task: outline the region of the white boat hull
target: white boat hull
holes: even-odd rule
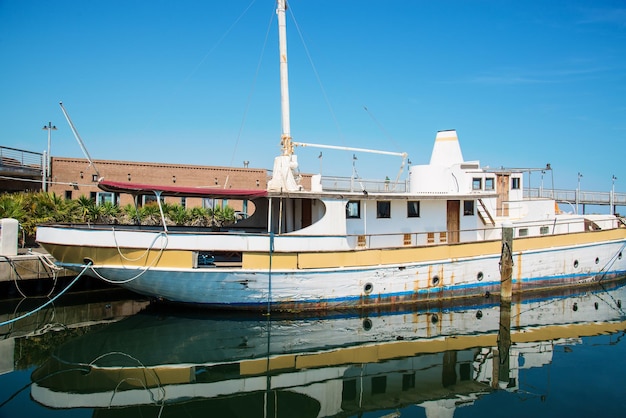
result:
[[[466,297],[482,297],[500,292],[500,253],[492,250],[499,248],[500,242],[446,245],[410,249],[411,253],[401,253],[407,249],[387,249],[374,252],[356,251],[328,253],[272,254],[259,255],[269,262],[269,268],[232,267],[180,267],[163,265],[168,258],[160,253],[152,262],[148,253],[140,266],[122,258],[120,248],[107,250],[119,252],[118,257],[110,257],[90,267],[86,274],[115,283],[141,294],[170,301],[197,304],[220,308],[263,310],[269,306],[272,310],[311,310],[373,307]],[[609,280],[626,275],[626,260],[621,256],[626,244],[623,229],[607,232],[607,240],[590,239],[588,233],[572,236],[536,238],[530,241],[516,240],[513,245],[513,293],[584,284],[595,281]],[[72,248],[49,245],[52,254],[62,267],[82,271],[86,266],[82,263],[71,262]],[[326,268],[321,266],[326,258],[349,258],[347,254],[364,258],[360,265]],[[318,260],[318,268],[284,268],[284,257]],[[89,258],[86,254],[99,254],[108,249],[100,248],[84,248],[78,257]],[[405,261],[409,257],[424,258],[431,254],[438,254],[432,258],[421,261]],[[549,242],[572,242],[555,247]],[[384,261],[391,258],[403,261],[392,263]],[[171,237],[169,242],[175,242],[177,237]],[[582,242],[581,236],[586,237],[588,242]]]

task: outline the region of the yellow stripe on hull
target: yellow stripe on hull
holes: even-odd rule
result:
[[[370,249],[350,251],[313,252],[293,254],[275,253],[271,255],[273,269],[318,269],[360,267],[394,264],[462,259],[492,255],[501,255],[501,241],[490,241],[488,242],[471,242],[421,247],[382,249]],[[539,237],[519,238],[514,240],[513,248],[514,252],[522,252],[574,245],[582,245],[621,239],[626,239],[626,229],[621,229],[561,235],[548,235]],[[243,258],[243,269],[269,269],[270,255],[266,253],[244,253]]]
[[[349,251],[310,252],[296,253],[243,252],[242,270],[266,270],[270,268],[277,270],[302,270],[364,267],[462,259],[484,256],[500,255],[502,242],[497,241],[474,242],[416,247],[406,247],[387,249],[368,249]],[[193,269],[195,252],[190,250],[124,249],[97,247],[82,247],[52,244],[45,244],[46,248],[55,259],[62,263],[82,265],[88,258],[98,265],[133,267],[145,267],[185,269]],[[514,239],[513,251],[517,253],[567,246],[591,244],[622,239],[626,239],[626,227],[620,229],[559,235],[552,235]],[[518,268],[521,268],[521,260],[518,256]]]
[[[474,347],[497,347],[498,334],[486,334],[484,335],[464,335],[438,338],[431,340],[399,341],[356,347],[351,347],[311,354],[277,356],[269,359],[257,359],[240,361],[240,375],[255,375],[283,369],[301,369],[336,366],[359,363],[373,363],[398,358],[409,357],[421,354],[430,354],[448,351],[459,351]],[[623,330],[626,322],[622,322],[559,325],[528,329],[518,332],[511,332],[511,342],[516,343],[523,343],[539,341],[548,341],[564,338],[591,336],[607,333],[614,333]]]
[[[84,264],[85,259],[90,259],[97,265],[117,265],[127,267],[144,267],[175,268],[193,268],[193,252],[181,250],[165,250],[155,249],[147,250],[125,249],[94,247],[81,247],[50,244],[46,244],[45,248],[57,261],[70,264]]]

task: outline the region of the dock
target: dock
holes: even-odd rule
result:
[[[60,269],[54,265],[54,259],[48,254],[39,249],[19,249],[18,254],[10,256],[0,255],[0,282],[7,282],[27,280],[52,279],[56,277],[71,277],[77,274],[72,271],[64,269]]]

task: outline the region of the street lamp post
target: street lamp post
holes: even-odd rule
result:
[[[615,186],[615,182],[617,179],[618,178],[614,175],[612,175],[612,185],[610,199],[610,213],[612,216],[615,212],[614,204],[615,204],[614,192]]]
[[[51,171],[50,169],[51,161],[50,151],[51,147],[51,130],[57,130],[56,126],[55,126],[49,121],[48,125],[44,125],[43,130],[47,130],[47,154],[45,164],[45,172],[44,191],[48,191],[48,185],[50,181]]]
[[[578,182],[576,194],[576,213],[577,215],[579,210],[580,196],[580,180],[583,176],[579,171],[578,173]]]

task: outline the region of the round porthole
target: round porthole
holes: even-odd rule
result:
[[[576,302],[573,304],[572,310],[573,308],[573,311],[577,311],[578,310],[578,306]]]
[[[599,264],[600,259],[597,257],[596,256],[595,263],[595,264]]]
[[[574,268],[578,268],[579,264],[578,260],[574,260]]]
[[[483,272],[478,272],[477,276],[477,280],[480,281],[482,281],[484,277],[484,276]]]
[[[364,289],[364,293],[366,294],[370,294],[373,290],[373,284],[368,282],[368,283],[365,284]]]
[[[435,286],[439,285],[440,280],[438,276],[434,276],[432,279],[432,285]]]
[[[483,314],[481,310],[478,310],[476,313],[476,317],[477,319],[481,319],[483,316]]]
[[[618,259],[620,259],[621,261],[622,257],[622,253],[621,251],[618,255]]]
[[[434,324],[438,323],[439,319],[438,320],[438,316],[437,314],[433,314],[431,317],[431,322]]]
[[[373,325],[371,320],[368,318],[367,318],[363,320],[363,328],[366,332],[367,331],[371,330],[372,326]]]

